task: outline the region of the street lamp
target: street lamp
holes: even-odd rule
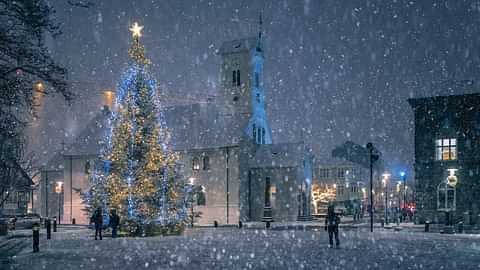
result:
[[[385,190],[385,224],[388,225],[388,180],[390,176],[391,175],[387,173],[383,173],[385,174],[382,174],[383,178],[382,180]]]
[[[63,186],[63,182],[59,181],[57,181],[55,187],[55,193],[57,194],[58,200],[58,222],[60,225],[61,215],[61,195]]]
[[[379,155],[378,153],[371,142],[370,142],[366,144],[366,148],[368,152],[369,156],[370,177],[370,231],[373,232],[374,211],[373,206],[373,193],[374,195],[373,186],[373,163],[379,159]]]
[[[403,219],[402,220],[406,218],[406,173],[402,171],[400,174],[400,175],[402,178],[404,188],[403,191],[403,204],[402,215]]]
[[[194,193],[194,185],[195,179],[194,177],[190,177],[189,180],[189,184],[191,187],[191,220],[191,226],[193,229],[194,223]]]

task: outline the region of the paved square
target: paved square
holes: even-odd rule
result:
[[[30,245],[10,260],[9,264],[4,264],[2,269],[117,269],[272,269],[428,269],[480,269],[480,237],[473,235],[454,235],[428,234],[416,232],[398,232],[379,230],[372,234],[362,229],[354,229],[341,232],[341,249],[328,249],[328,237],[326,231],[264,230],[225,228],[189,229],[183,236],[178,236],[143,238],[105,238],[101,241],[94,241],[92,231],[85,229],[55,233],[52,240],[46,242],[43,235],[40,253],[32,254]],[[29,238],[18,241],[31,241]]]

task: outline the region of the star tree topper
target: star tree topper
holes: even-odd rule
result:
[[[136,21],[129,30],[132,32],[132,36],[135,38],[136,36],[137,38],[142,36],[141,31],[143,30],[144,26],[140,26]]]
[[[143,65],[147,65],[151,63],[150,60],[145,57],[145,50],[144,46],[140,43],[139,39],[142,35],[141,31],[143,30],[144,26],[139,25],[136,21],[129,29],[132,33],[133,40],[133,44],[131,48],[130,48],[128,52],[130,57],[131,58],[137,63]]]

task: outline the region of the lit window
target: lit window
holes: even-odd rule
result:
[[[192,161],[192,169],[195,170],[199,170],[200,168],[199,159],[196,157],[194,157]]]
[[[456,139],[437,139],[436,142],[436,160],[456,160],[457,158],[457,148]]]

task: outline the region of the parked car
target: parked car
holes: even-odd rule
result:
[[[1,217],[3,223],[7,223],[8,227],[9,230],[22,229],[31,229],[35,223],[36,223],[40,224],[40,215],[36,214],[26,214],[28,215],[18,216],[5,216]]]
[[[40,224],[41,220],[40,215],[36,214],[28,214],[24,216],[17,216],[17,218],[15,222],[15,225],[16,229],[31,229],[35,223]]]

